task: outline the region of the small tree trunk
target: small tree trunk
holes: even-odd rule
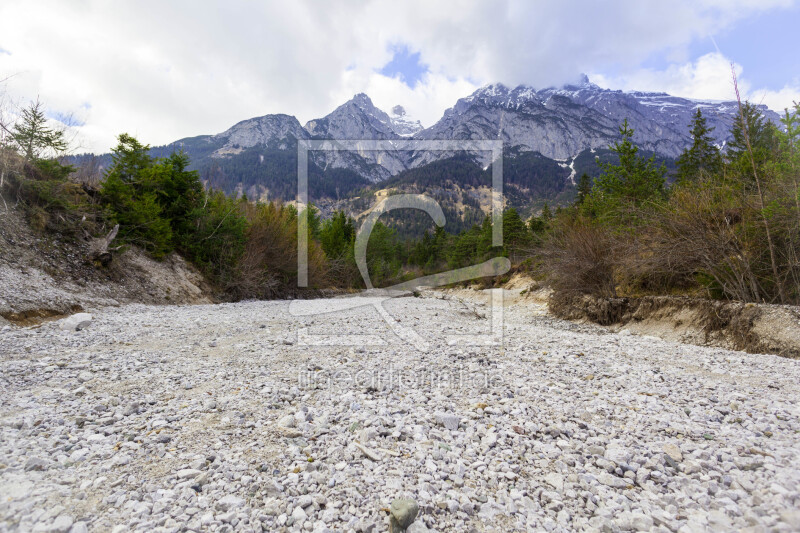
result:
[[[749,157],[751,163],[759,197],[760,209],[759,209],[764,226],[766,234],[773,274],[778,290],[780,302],[782,304],[786,303],[783,284],[779,276],[774,244],[772,238],[770,228],[767,217],[764,211],[765,207],[764,196],[757,170],[752,147],[747,129],[747,124],[744,118],[741,101],[735,72],[732,65],[733,78],[742,125],[742,129]]]
[[[113,257],[109,249],[110,244],[116,237],[119,230],[119,225],[117,224],[105,238],[94,239],[91,245],[90,258],[93,261],[99,261],[103,267],[107,267],[112,261]]]

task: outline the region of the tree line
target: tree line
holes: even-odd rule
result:
[[[552,212],[547,204],[526,221],[514,207],[503,210],[503,246],[492,247],[492,220],[477,204],[465,203],[463,213],[448,211],[449,226],[419,233],[430,222],[420,213],[394,212],[375,225],[367,247],[368,268],[377,287],[422,275],[474,264],[502,254],[554,287],[557,298],[583,293],[614,297],[647,293],[696,295],[753,302],[800,303],[800,106],[786,111],[780,127],[765,121],[754,104],[743,102],[732,128],[731,139],[724,153],[713,142],[699,106],[690,127],[692,143],[678,159],[675,183],[668,185],[665,166],[642,154],[632,141],[633,132],[626,120],[619,128],[620,138],[610,149],[616,159],[598,159],[595,179],[584,173],[577,183],[575,201]],[[34,227],[67,233],[102,234],[118,223],[120,243],[139,246],[157,259],[177,251],[193,263],[229,298],[268,298],[296,294],[298,211],[291,203],[254,202],[208,189],[181,150],[156,158],[147,146],[128,134],[120,135],[109,166],[96,186],[74,182],[75,169],[59,158],[67,146],[63,132],[49,126],[42,106],[38,101],[22,111],[15,125],[3,124],[0,139],[0,191],[25,208]],[[308,206],[309,276],[311,288],[358,288],[364,286],[353,255],[358,222],[341,210],[323,220],[315,206]],[[541,180],[523,174],[521,165],[507,165],[516,183],[533,186]],[[424,179],[433,179],[438,167],[416,171]],[[541,163],[536,173],[562,173]]]

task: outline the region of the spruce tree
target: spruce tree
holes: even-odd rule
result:
[[[755,105],[749,102],[744,102],[741,107],[741,112],[736,117],[731,132],[733,138],[728,144],[727,158],[733,167],[738,170],[745,181],[749,181],[753,172],[758,170],[769,158],[772,151],[776,146],[775,126],[769,121],[765,121],[762,114]],[[748,153],[748,138],[752,152],[752,159]],[[756,169],[752,169],[755,162]]]
[[[656,166],[654,155],[647,159],[638,155],[639,148],[634,145],[632,139],[634,131],[625,119],[619,130],[622,140],[609,147],[619,157],[619,164],[615,164],[597,161],[604,173],[595,180],[591,196],[591,208],[595,210],[599,216],[607,216],[616,217],[622,215],[626,209],[639,206],[644,202],[664,199],[665,194],[664,181],[666,170],[664,165]]]
[[[319,236],[323,250],[328,258],[333,259],[338,259],[348,254],[353,255],[353,245],[356,233],[353,220],[347,217],[344,211],[337,211],[331,218],[323,222],[321,227]]]
[[[64,136],[64,132],[48,126],[43,106],[38,100],[22,110],[20,119],[14,126],[11,137],[18,146],[27,161],[35,161],[48,155],[55,156],[65,152],[68,146]]]
[[[716,175],[722,169],[722,160],[719,149],[713,143],[713,139],[710,134],[715,128],[708,127],[706,119],[698,108],[691,124],[692,145],[683,152],[677,161],[679,182],[691,181],[696,180],[702,176]]]
[[[530,242],[531,235],[528,227],[519,215],[514,207],[505,210],[502,217],[503,229],[503,241],[507,254],[511,255],[525,248]]]
[[[576,205],[582,205],[591,193],[592,183],[592,179],[588,174],[584,172],[579,179],[577,186],[577,194]]]

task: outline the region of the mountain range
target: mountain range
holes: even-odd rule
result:
[[[373,140],[434,139],[459,140],[500,139],[503,143],[509,202],[527,206],[568,196],[581,172],[597,175],[596,157],[609,157],[608,147],[619,139],[618,127],[626,118],[635,132],[633,141],[646,153],[651,153],[669,165],[690,144],[689,126],[696,109],[702,109],[716,143],[724,150],[738,109],[735,101],[720,102],[695,100],[651,92],[610,90],[601,88],[584,76],[580,83],[556,88],[509,87],[492,83],[459,100],[428,128],[408,117],[402,106],[395,106],[389,113],[376,107],[366,94],[358,94],[324,117],[302,124],[292,115],[274,114],[243,120],[222,133],[182,139],[152,150],[154,155],[165,155],[177,149],[185,150],[208,186],[262,200],[293,200],[296,194],[297,140],[322,139]],[[315,151],[310,154],[309,179],[311,197],[320,203],[337,202],[364,191],[377,191],[392,183],[410,186],[422,168],[438,162],[429,172],[449,175],[450,185],[461,187],[457,176],[447,172],[448,161],[463,169],[464,158],[481,171],[490,164],[488,153],[454,153],[427,151],[402,151],[380,152],[360,150],[356,151]],[[764,106],[759,107],[766,119],[778,122],[779,116]]]

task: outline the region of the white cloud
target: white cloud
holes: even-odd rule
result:
[[[613,89],[663,92],[688,98],[714,100],[732,100],[736,98],[731,67],[731,61],[718,51],[704,55],[693,62],[672,65],[663,70],[643,69],[620,76],[606,76],[600,73],[591,74],[591,79],[599,85]],[[741,97],[759,104],[764,104],[774,110],[779,111],[791,106],[794,101],[800,101],[800,84],[796,81],[777,91],[760,88],[756,90],[746,77],[746,73],[741,65],[734,64]]]
[[[388,111],[395,105],[399,104],[404,107],[410,119],[419,120],[426,126],[430,126],[438,120],[446,108],[453,106],[457,99],[474,92],[479,86],[462,78],[451,79],[441,74],[425,73],[413,90],[397,77],[388,77],[372,71],[360,72],[352,71],[345,76],[336,99],[337,102],[344,102],[358,92],[364,92],[370,96],[376,106]]]
[[[293,113],[302,122],[324,115],[357,92],[367,92],[383,109],[399,103],[429,126],[457,99],[485,83],[557,85],[575,78],[579,72],[637,72],[641,63],[654,54],[672,50],[676,59],[693,39],[704,38],[762,10],[788,5],[791,0],[680,0],[667,3],[635,0],[526,2],[522,0],[429,2],[421,0],[394,2],[365,0],[350,2],[250,2],[202,3],[186,0],[171,2],[145,1],[132,3],[97,0],[46,0],[37,2],[5,2],[0,5],[0,50],[0,78],[16,73],[8,88],[16,97],[41,98],[56,112],[73,112],[87,123],[80,129],[86,149],[107,151],[118,133],[127,131],[154,145],[182,137],[222,131],[239,120],[269,113]],[[411,90],[400,81],[375,73],[391,59],[390,46],[401,43],[418,52],[431,71]],[[689,88],[700,93],[714,82],[688,72]],[[791,87],[767,96],[771,100],[791,97]],[[666,79],[681,79],[680,67]]]

